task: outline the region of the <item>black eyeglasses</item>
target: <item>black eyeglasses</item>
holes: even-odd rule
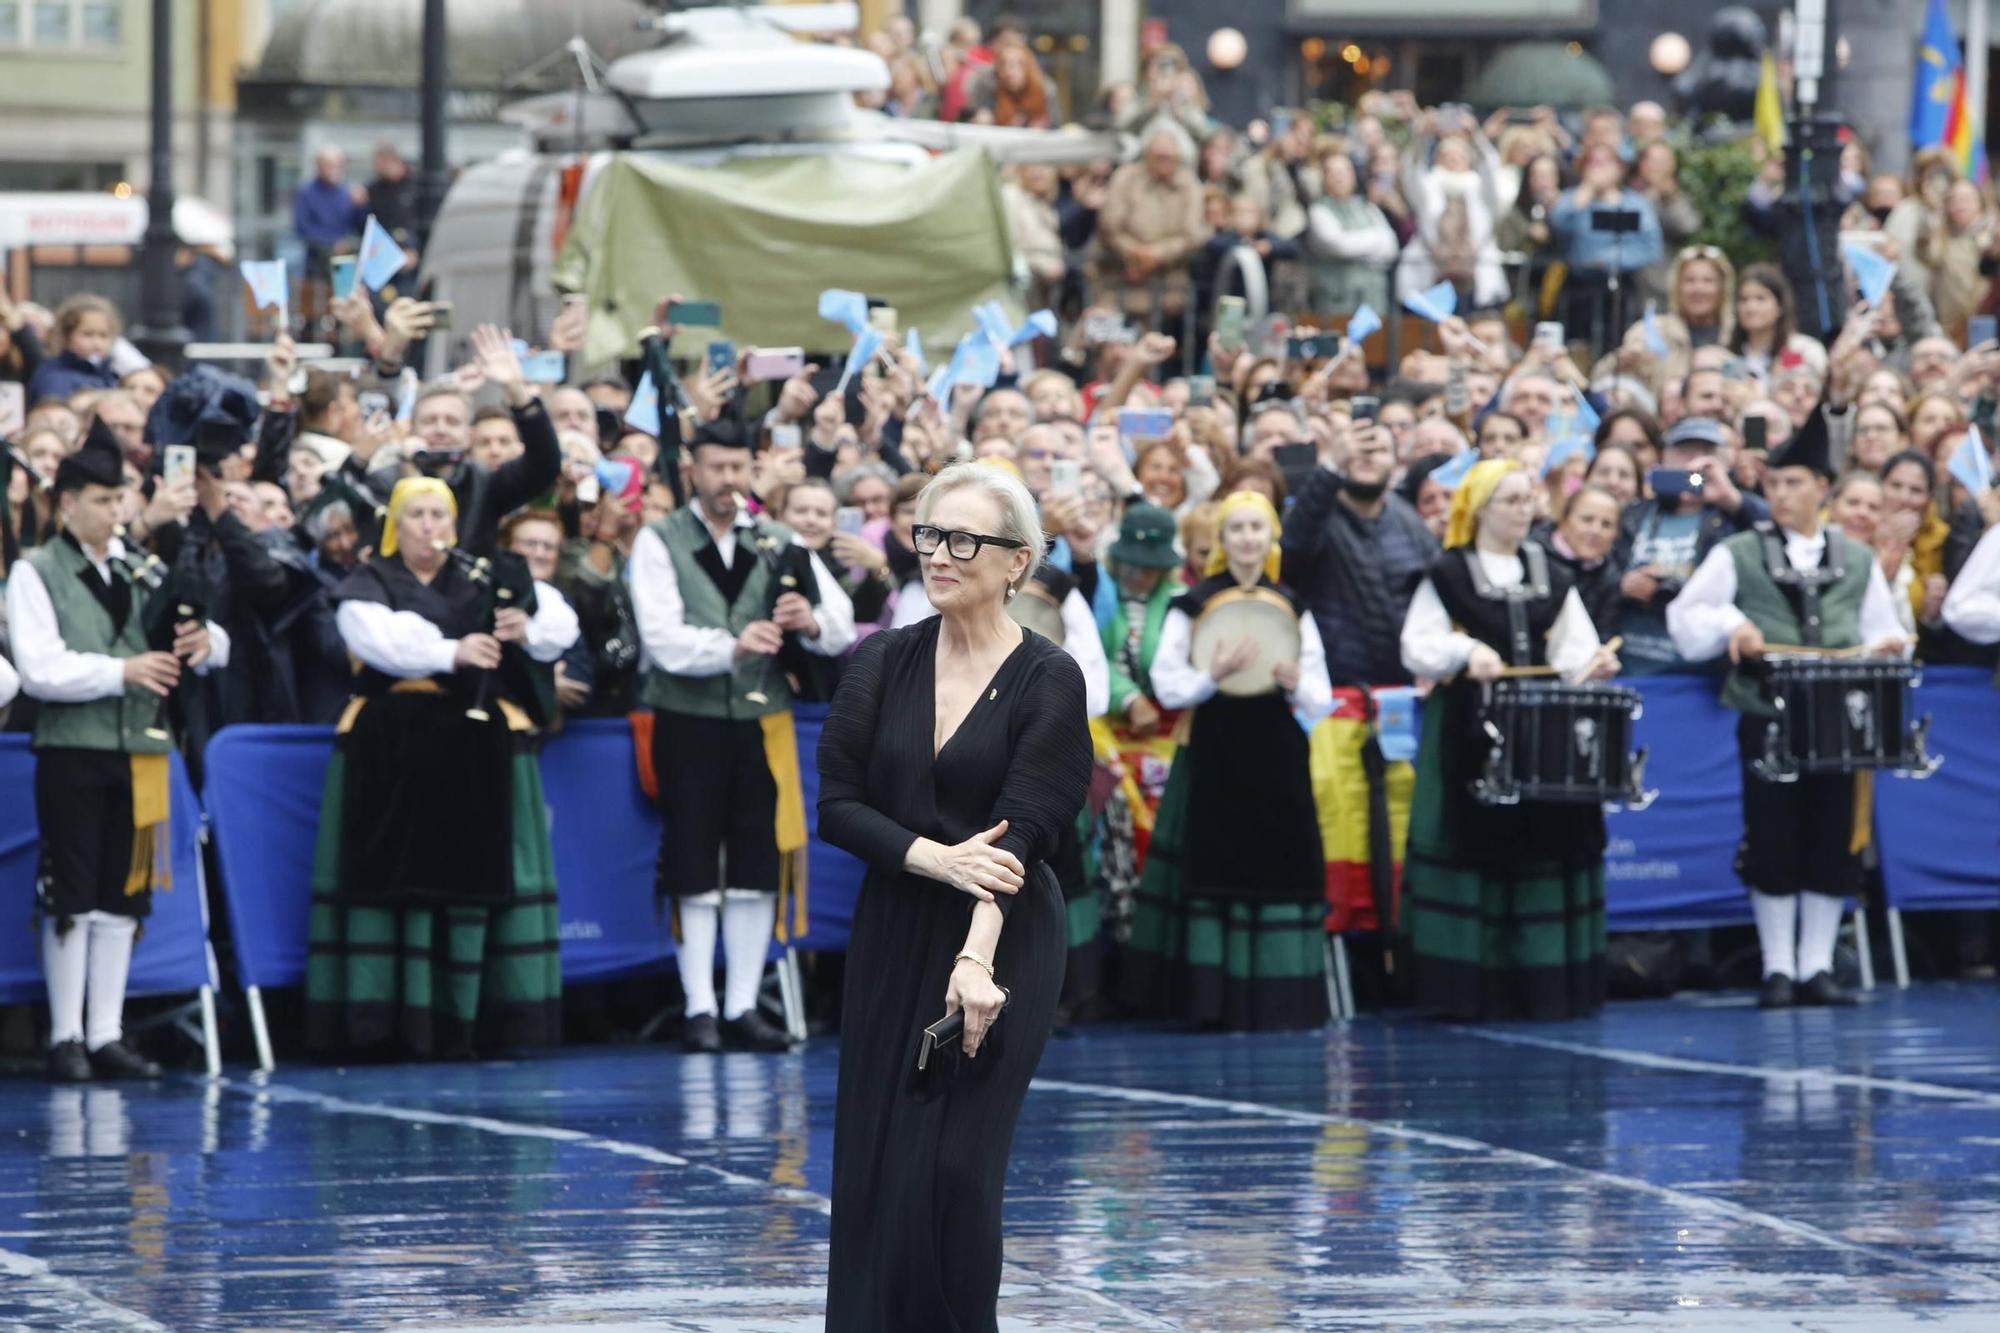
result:
[[[935,553],[941,544],[945,546],[950,556],[958,561],[970,561],[977,556],[981,547],[989,545],[1011,549],[1018,549],[1024,546],[1023,542],[1013,539],[939,528],[931,525],[915,525],[912,529],[912,543],[917,554],[928,556]]]

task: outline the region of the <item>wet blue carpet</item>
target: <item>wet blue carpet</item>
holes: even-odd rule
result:
[[[1052,1042],[1013,1153],[1002,1327],[1023,1329],[1644,1328],[2000,1328],[2000,988],[1968,984],[1879,993],[1858,1010],[1761,1013],[1740,996],[1615,1005],[1588,1023],[1470,1028],[1372,1018],[1312,1035],[1200,1036],[1113,1026]],[[272,1077],[59,1090],[21,1078],[0,1085],[0,1328],[108,1329],[614,1328],[756,1330],[819,1327],[837,1048],[819,1041],[795,1056],[690,1058],[667,1046],[579,1049],[534,1062],[354,1069],[282,1068]]]

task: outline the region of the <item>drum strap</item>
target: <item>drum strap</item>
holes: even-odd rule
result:
[[[1508,620],[1510,665],[1531,665],[1534,659],[1532,639],[1528,616],[1528,603],[1548,599],[1551,589],[1546,553],[1538,543],[1524,542],[1519,549],[1524,568],[1524,581],[1514,588],[1501,588],[1492,583],[1476,554],[1466,561],[1476,594],[1485,599],[1505,602]]]
[[[1827,532],[1822,566],[1805,572],[1794,568],[1786,552],[1782,535],[1774,525],[1759,525],[1759,530],[1767,571],[1785,595],[1796,600],[1803,647],[1823,647],[1824,623],[1821,601],[1822,591],[1841,580],[1846,572],[1841,545],[1831,532]]]

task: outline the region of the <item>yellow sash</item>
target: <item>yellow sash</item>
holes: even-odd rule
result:
[[[761,717],[766,763],[776,786],[775,834],[780,860],[779,908],[775,935],[781,944],[808,932],[807,883],[807,827],[794,720],[789,709]],[[791,909],[788,928],[787,900]]]
[[[130,864],[124,890],[127,895],[136,895],[156,888],[164,890],[172,888],[168,838],[169,796],[169,756],[165,754],[132,754],[130,758],[134,834]]]

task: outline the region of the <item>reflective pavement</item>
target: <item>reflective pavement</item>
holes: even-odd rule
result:
[[[1761,1013],[1740,996],[1618,1005],[1588,1023],[1472,1028],[1374,1018],[1312,1035],[1198,1036],[1151,1029],[1100,1028],[1052,1043],[1012,1154],[1003,1329],[1671,1328],[1760,1329],[2000,1328],[2000,988],[1967,984],[1881,994],[1858,1010]],[[535,1062],[352,1069],[283,1068],[273,1077],[59,1090],[21,1079],[0,1084],[0,1328],[120,1329],[607,1328],[761,1330],[817,1328],[823,1282],[836,1046],[828,1040],[792,1056],[683,1057],[669,1047],[578,1049]]]

